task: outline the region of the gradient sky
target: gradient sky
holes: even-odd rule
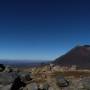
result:
[[[24,59],[43,60],[52,60],[65,53],[73,47],[77,45],[78,44],[90,44],[90,1],[88,0],[10,0],[0,0],[0,59]]]

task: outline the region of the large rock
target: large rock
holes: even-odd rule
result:
[[[29,84],[26,86],[24,90],[37,90],[38,88],[38,87],[37,83],[33,83]]]
[[[13,82],[13,80],[17,77],[17,73],[13,72],[12,73],[4,72],[0,72],[0,84],[5,85],[7,85]]]
[[[11,86],[11,84],[7,85],[4,86],[2,85],[0,88],[0,90],[10,90]]]
[[[58,77],[56,78],[57,84],[59,87],[68,87],[69,85],[69,81],[68,81],[63,77]]]
[[[16,79],[15,77],[15,80],[13,82],[10,90],[19,90],[21,88],[26,86],[26,85],[21,79],[19,75]]]
[[[29,72],[30,73],[26,72],[21,72],[18,74],[22,80],[23,81],[25,82],[33,80],[32,79],[32,74]]]
[[[49,84],[47,83],[43,83],[39,85],[38,90],[49,90]]]
[[[5,66],[2,64],[0,64],[0,72],[4,71],[5,70]]]

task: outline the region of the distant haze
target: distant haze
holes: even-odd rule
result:
[[[65,53],[69,50],[76,45],[81,44],[90,44],[90,1],[88,0],[11,0],[6,0],[2,1],[2,0],[0,2],[0,59],[20,60],[39,60],[43,61],[44,60],[53,60],[59,56]]]

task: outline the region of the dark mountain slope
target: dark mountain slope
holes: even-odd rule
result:
[[[90,68],[90,45],[86,45],[82,46],[77,46],[69,51],[69,52],[62,56],[58,58],[54,61],[55,64],[66,65],[77,65],[78,67],[85,68]]]

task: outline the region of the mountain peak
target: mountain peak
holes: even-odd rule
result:
[[[77,46],[72,49],[64,55],[56,59],[55,62],[56,64],[65,65],[76,65],[80,67],[90,68],[90,45],[79,45],[81,46]]]

